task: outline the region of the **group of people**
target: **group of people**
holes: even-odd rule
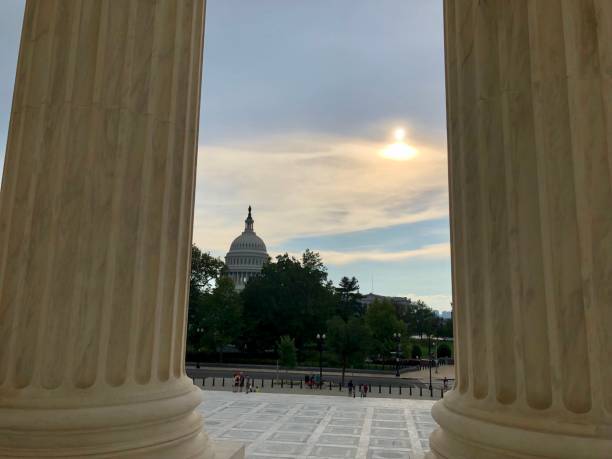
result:
[[[367,397],[368,392],[371,391],[371,387],[367,384],[360,384],[358,385],[354,384],[352,380],[350,380],[348,384],[349,396],[355,398],[358,390],[361,398],[363,398]]]
[[[247,393],[256,391],[255,380],[240,372],[234,374],[233,381],[234,382],[233,387],[233,392],[242,392],[243,390]]]
[[[311,375],[305,375],[304,380],[306,387],[309,387],[310,389],[317,388],[321,386],[321,380],[319,375],[313,375],[315,374]]]

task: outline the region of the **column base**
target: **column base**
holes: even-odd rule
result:
[[[92,390],[89,394],[74,391],[72,397],[53,398],[52,390],[45,399],[30,399],[25,392],[11,398],[0,398],[0,458],[64,458],[129,459],[211,459],[215,457],[203,427],[203,419],[195,409],[201,402],[200,391],[185,377],[159,391],[154,397],[148,393],[146,386],[138,386]],[[101,400],[97,407],[94,400]]]
[[[452,410],[445,403],[446,398],[434,404],[432,413],[440,428],[432,433],[430,440],[431,451],[425,459],[553,459],[609,459],[612,449],[612,438],[592,437],[567,433],[567,425],[564,433],[524,429],[469,417]]]

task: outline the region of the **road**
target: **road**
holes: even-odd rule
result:
[[[347,371],[345,377],[345,385],[350,379],[356,384],[362,384],[387,386],[391,385],[396,386],[400,384],[405,387],[428,387],[428,377],[425,380],[414,377],[407,376],[405,372],[400,378],[390,375],[360,374]],[[263,379],[268,380],[276,378],[277,374],[276,371],[250,368],[243,367],[234,369],[218,367],[207,367],[199,368],[188,366],[187,371],[188,376],[192,378],[210,378],[210,377],[231,379],[234,373],[239,370],[250,377],[256,379]],[[286,372],[281,369],[278,373],[278,377],[287,380],[291,379],[294,381],[304,380],[304,377],[307,373],[303,371],[294,371]],[[331,381],[336,384],[340,383],[341,375],[335,372],[331,373],[323,372],[323,380],[327,382]],[[439,388],[443,386],[442,382],[439,378],[444,376],[437,375],[432,370],[432,384],[434,388]],[[318,372],[310,372],[313,374],[318,375]]]

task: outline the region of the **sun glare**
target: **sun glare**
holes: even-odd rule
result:
[[[406,132],[405,131],[403,128],[397,128],[395,131],[394,136],[396,140],[396,141],[401,142],[404,140]]]
[[[394,132],[394,136],[396,143],[389,145],[382,150],[380,154],[383,158],[400,161],[410,160],[417,155],[417,151],[414,147],[407,145],[404,141],[406,134],[405,130],[402,128],[397,128]]]

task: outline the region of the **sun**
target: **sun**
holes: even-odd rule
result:
[[[397,128],[394,132],[395,143],[387,146],[379,154],[384,158],[399,161],[405,161],[414,158],[418,153],[416,148],[406,144],[404,140],[406,136],[406,131],[402,128]]]

